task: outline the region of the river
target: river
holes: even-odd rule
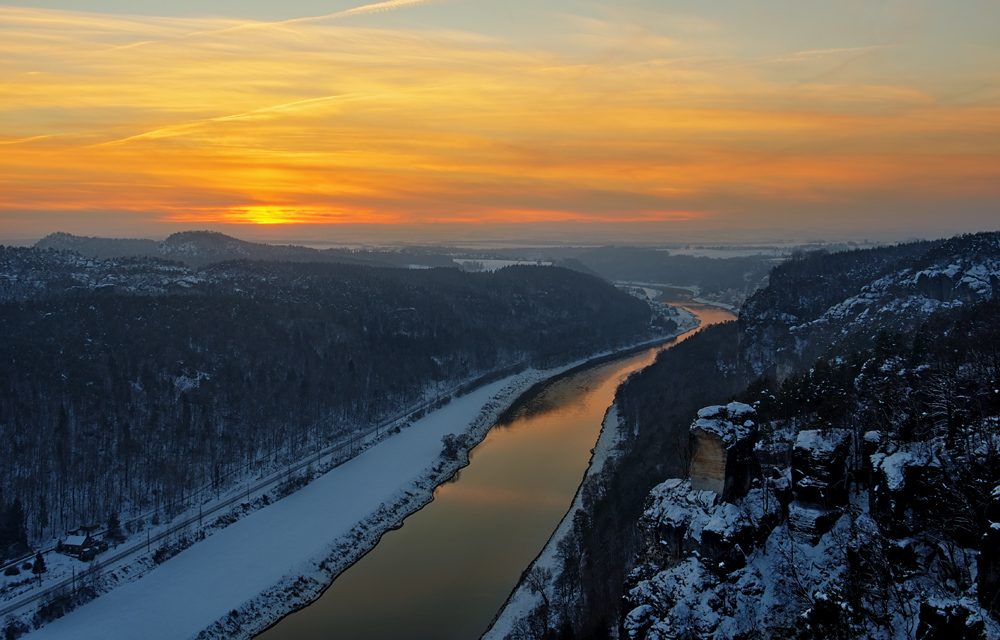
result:
[[[629,374],[650,365],[661,348],[668,348],[686,335],[667,344],[570,374],[546,386],[527,401],[509,424],[495,426],[470,454],[470,464],[452,481],[436,488],[433,502],[406,518],[403,528],[386,533],[374,549],[336,579],[316,602],[284,618],[256,640],[473,640],[479,638],[518,581],[520,575],[544,545],[566,511],[585,472],[607,408],[612,404],[617,387]],[[698,315],[703,326],[734,319],[732,314],[722,309],[686,302],[681,305]]]

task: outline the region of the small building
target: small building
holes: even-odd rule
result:
[[[89,533],[79,534],[69,535],[62,543],[62,552],[66,554],[78,557],[94,545]]]

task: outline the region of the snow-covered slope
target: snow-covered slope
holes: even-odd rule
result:
[[[1000,303],[1000,234],[981,234],[937,242],[838,255],[804,257],[775,270],[770,287],[744,305],[740,318],[744,372],[777,376],[752,384],[738,399],[755,407],[760,436],[746,465],[760,467],[748,491],[729,496],[691,486],[699,474],[695,455],[685,478],[670,479],[654,488],[639,526],[645,543],[626,585],[627,601],[621,628],[631,640],[772,638],[991,639],[1000,637]]]
[[[808,254],[776,267],[772,272],[769,286],[751,297],[743,307],[739,321],[743,333],[742,354],[748,375],[776,374],[780,379],[796,359],[810,361],[822,353],[830,344],[856,334],[873,335],[883,329],[903,330],[919,323],[937,310],[957,307],[989,299],[1000,292],[1000,233],[983,233],[946,240],[832,254]]]

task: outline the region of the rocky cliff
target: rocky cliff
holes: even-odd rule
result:
[[[781,379],[805,363],[810,363],[830,346],[856,336],[873,337],[883,330],[903,331],[917,326],[935,312],[990,299],[1000,290],[1000,233],[983,233],[944,240],[830,254],[820,252],[802,255],[772,269],[769,286],[750,298],[740,314],[741,344],[741,363],[749,379],[764,375]]]
[[[688,441],[693,452],[686,472],[653,488],[638,527],[643,542],[625,586],[626,598],[620,632],[635,640],[678,638],[1000,638],[1000,269],[1000,234],[979,235],[845,254],[803,256],[773,271],[770,286],[746,303],[740,317],[740,369],[751,383],[729,406],[739,410],[735,421],[719,406],[707,407],[692,421]]]

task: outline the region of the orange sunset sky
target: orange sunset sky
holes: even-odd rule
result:
[[[0,242],[28,242],[55,231],[124,237],[161,237],[182,229],[214,229],[252,240],[325,242],[582,242],[765,241],[781,238],[905,239],[1000,228],[1000,2],[788,2],[554,1],[396,0],[374,4],[289,0],[285,2],[40,0],[0,8]]]

